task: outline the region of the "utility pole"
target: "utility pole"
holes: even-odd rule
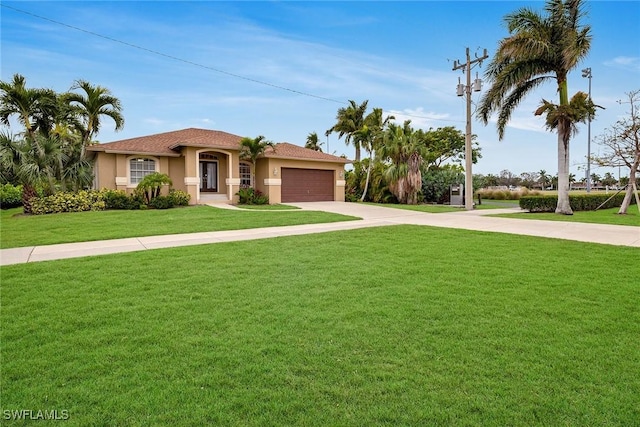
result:
[[[591,190],[591,171],[590,167],[591,159],[591,115],[589,115],[588,120],[588,133],[587,156],[587,160],[586,183],[586,190],[589,194]],[[591,102],[591,85],[592,73],[590,67],[582,70],[582,78],[588,78],[589,83],[588,90],[589,102]]]
[[[466,95],[466,125],[465,148],[465,210],[473,210],[473,186],[472,163],[472,150],[471,113],[471,93],[472,89],[478,93],[481,89],[482,81],[476,76],[473,87],[471,83],[471,67],[475,64],[481,65],[482,61],[488,58],[487,49],[484,49],[483,57],[477,57],[471,61],[469,48],[467,46],[466,51],[466,63],[461,63],[454,61],[453,71],[460,69],[466,72],[466,85],[458,84],[457,89],[457,96],[461,96]]]

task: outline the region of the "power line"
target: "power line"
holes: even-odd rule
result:
[[[187,64],[251,82],[305,96],[330,102],[347,105],[347,102],[342,101],[301,91],[233,73],[168,54],[108,36],[46,17],[8,5],[0,3],[1,6],[26,15],[62,26],[132,48],[140,50],[156,55]],[[429,120],[451,122],[463,122],[460,120],[449,120],[403,113],[397,112],[404,116]]]

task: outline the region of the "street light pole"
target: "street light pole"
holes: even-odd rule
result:
[[[589,194],[591,190],[591,175],[590,171],[591,151],[591,115],[589,115],[588,120],[588,128],[587,165],[586,190]],[[591,102],[591,85],[592,73],[590,67],[582,70],[582,78],[588,78],[589,82],[588,89],[589,102]]]

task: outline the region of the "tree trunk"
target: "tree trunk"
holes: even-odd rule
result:
[[[31,199],[37,196],[35,189],[32,185],[28,184],[23,184],[22,194],[23,214],[32,214],[32,210]]]
[[[558,180],[557,188],[558,192],[558,200],[555,212],[556,214],[571,215],[573,214],[570,204],[569,197],[569,169],[570,165],[569,148],[569,139],[564,139],[564,124],[560,123],[558,126]]]
[[[360,162],[361,156],[361,148],[359,143],[354,141],[355,153],[355,162]]]
[[[634,187],[633,182],[635,182],[636,177],[638,168],[640,163],[640,156],[636,156],[635,160],[630,169],[629,182],[626,193],[620,208],[617,214],[626,214],[629,207],[631,203],[634,193]],[[640,203],[637,208],[640,210]]]
[[[373,160],[371,155],[369,159],[369,163],[367,173],[365,184],[365,186],[360,202],[364,202],[367,193],[370,180],[372,165]]]

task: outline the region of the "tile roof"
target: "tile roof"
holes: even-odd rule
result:
[[[290,158],[306,160],[310,160],[330,162],[349,163],[348,159],[317,151],[309,149],[296,145],[288,143],[277,143],[274,151],[273,149],[269,148],[265,151],[265,157],[270,158]]]
[[[180,147],[189,146],[238,150],[242,137],[222,131],[192,128],[174,131],[98,144],[88,147],[88,151],[130,154],[143,154],[175,157],[180,155]],[[288,143],[277,143],[275,151],[269,147],[264,156],[270,158],[288,158],[331,162],[350,163],[348,159],[316,151]]]
[[[238,149],[242,137],[221,131],[191,128],[182,130],[167,132],[95,145],[87,148],[88,150],[121,153],[150,154],[174,156],[179,155],[179,147],[184,146],[198,146],[212,148]]]

